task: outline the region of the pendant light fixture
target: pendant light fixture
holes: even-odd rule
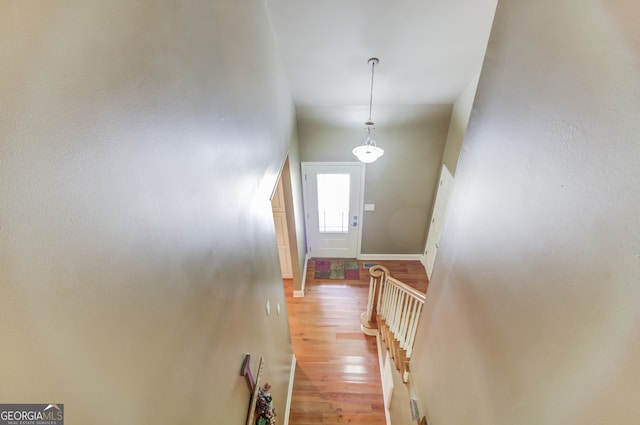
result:
[[[371,130],[374,129],[374,123],[371,118],[373,93],[374,73],[375,66],[379,63],[379,58],[371,58],[367,61],[371,66],[371,88],[370,93],[369,116],[368,121],[365,122],[365,129],[367,133],[366,139],[364,141],[361,145],[353,149],[353,153],[362,163],[371,163],[375,161],[384,154],[384,150],[376,146],[376,142],[371,137]]]

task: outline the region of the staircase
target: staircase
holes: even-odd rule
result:
[[[403,382],[407,383],[409,379],[411,355],[421,312],[426,298],[425,294],[392,277],[386,267],[379,265],[369,268],[370,280],[367,310],[361,314],[361,329],[365,334],[373,336],[378,335],[385,347],[396,368],[401,374]]]

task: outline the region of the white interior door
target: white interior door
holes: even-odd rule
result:
[[[431,277],[439,245],[441,231],[448,203],[451,190],[453,186],[454,179],[447,167],[443,165],[441,172],[439,185],[436,196],[432,218],[429,228],[423,261],[429,280]]]
[[[307,252],[311,257],[322,258],[356,258],[359,254],[361,234],[361,223],[363,199],[364,171],[364,163],[302,163],[303,191],[305,206],[305,223],[307,238]]]

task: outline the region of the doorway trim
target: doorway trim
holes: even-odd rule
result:
[[[441,168],[440,177],[436,194],[424,250],[421,261],[425,268],[429,281],[432,276],[439,247],[441,233],[446,215],[446,211],[455,181],[454,177],[450,172],[447,166],[443,164]]]
[[[282,182],[285,215],[288,238],[289,250],[291,258],[292,276],[294,292],[296,294],[296,288],[301,288],[300,291],[304,292],[304,283],[301,271],[301,264],[299,256],[298,243],[298,236],[296,231],[295,214],[289,156],[288,150],[285,154],[283,161],[279,169],[278,176],[275,182],[270,198],[270,203],[273,198],[277,189],[279,183]]]
[[[305,192],[308,190],[307,185],[307,176],[306,172],[307,167],[336,166],[355,166],[359,168],[360,174],[360,178],[358,206],[357,215],[358,213],[358,224],[356,232],[356,247],[355,258],[359,258],[361,254],[362,232],[364,217],[364,200],[365,178],[365,172],[366,168],[364,163],[359,162],[301,162],[301,175],[303,182],[304,227],[306,234],[306,250],[307,257],[311,257],[309,246],[309,214],[311,214],[309,203],[309,195]]]

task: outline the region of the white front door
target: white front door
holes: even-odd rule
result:
[[[307,252],[311,257],[320,258],[356,258],[359,253],[361,234],[361,222],[363,198],[364,172],[364,163],[318,163],[302,162],[303,193],[305,206],[305,223],[307,238]]]

